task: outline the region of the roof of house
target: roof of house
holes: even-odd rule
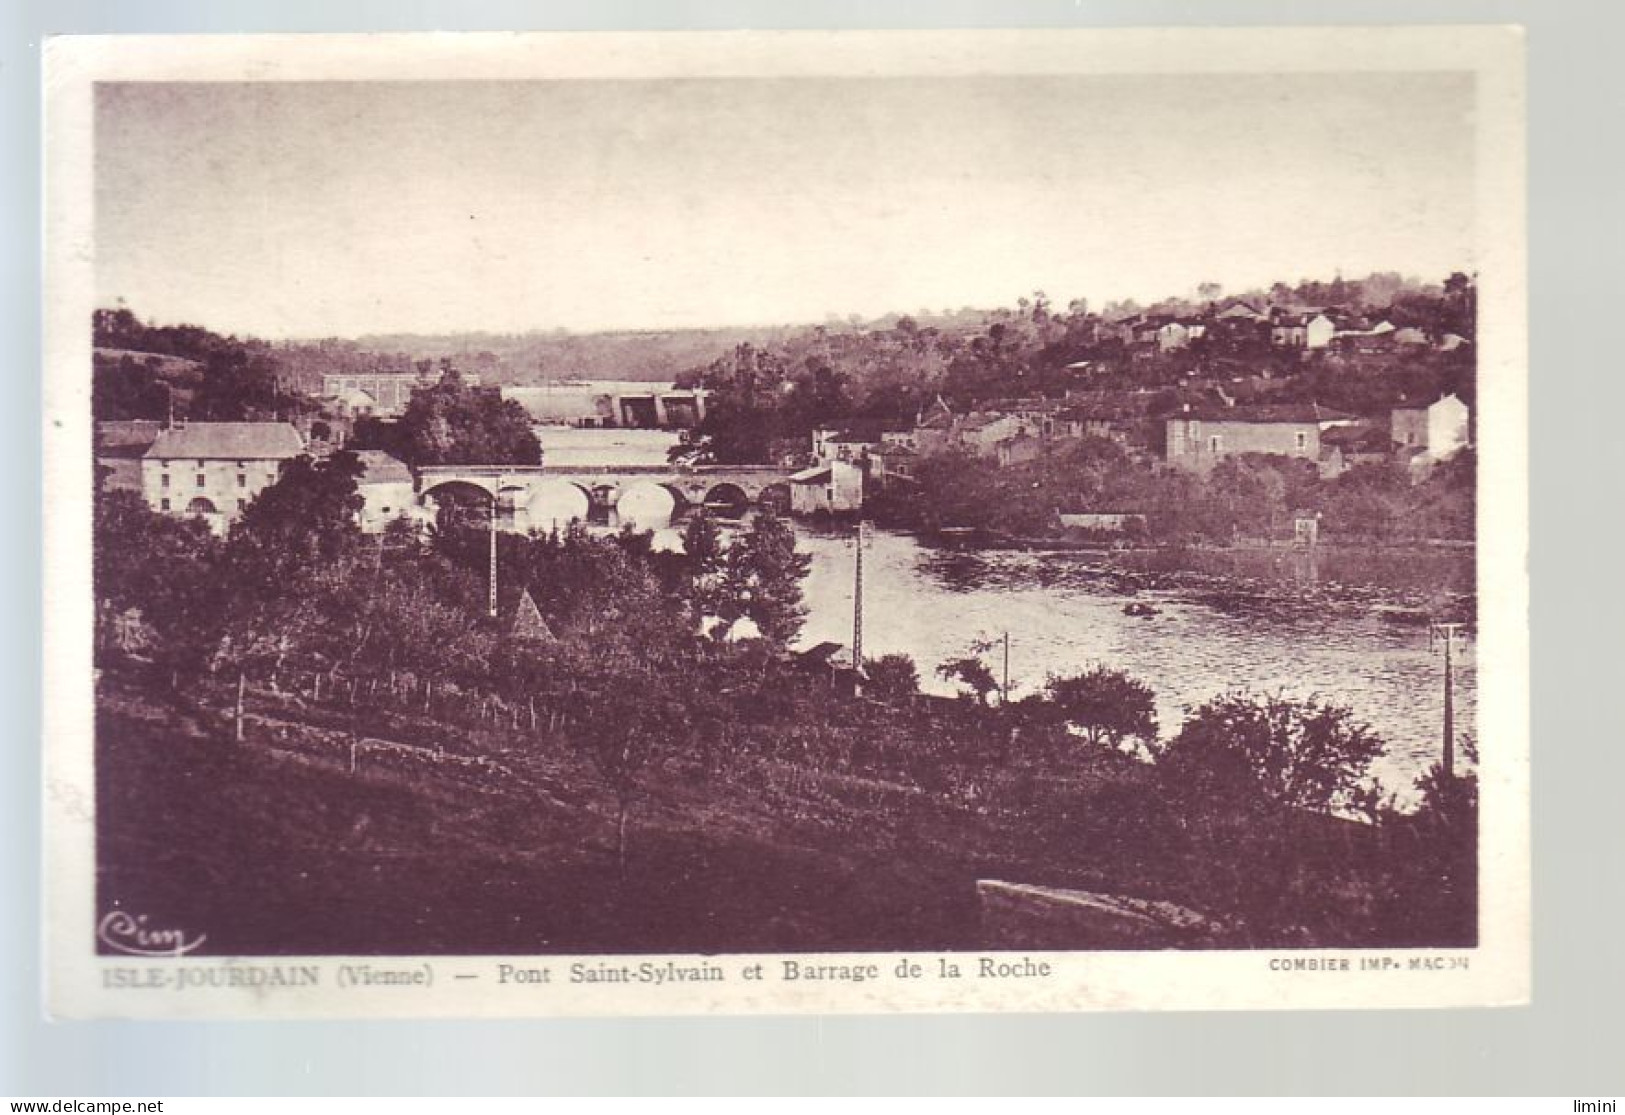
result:
[[[155,420],[138,420],[109,420],[97,422],[95,426],[95,439],[98,455],[106,457],[140,457],[156,440],[162,430],[162,424]]]
[[[1332,410],[1317,403],[1309,402],[1217,406],[1207,404],[1193,407],[1188,411],[1174,412],[1167,416],[1174,419],[1188,418],[1210,421],[1250,424],[1317,424],[1323,422],[1351,421],[1352,415]]]
[[[828,440],[835,443],[866,444],[879,442],[883,434],[908,431],[912,425],[908,419],[893,417],[875,418],[853,418],[822,428],[837,431]]]
[[[353,409],[377,407],[378,401],[370,392],[357,388],[342,391],[337,394],[336,400]]]
[[[354,452],[365,470],[360,480],[361,483],[395,483],[412,481],[412,474],[406,464],[389,453],[379,450],[362,450]]]
[[[1432,398],[1425,401],[1410,402],[1403,399],[1395,403],[1391,409],[1395,411],[1405,411],[1424,412],[1439,404],[1449,402],[1466,409],[1467,405],[1456,394],[1447,392],[1436,398]]]
[[[143,456],[161,459],[191,458],[202,459],[289,459],[305,453],[303,438],[291,424],[284,422],[195,422],[163,431]]]
[[[972,432],[988,428],[999,422],[1007,420],[1013,420],[1015,416],[1000,412],[978,412],[965,417],[961,429]]]
[[[824,641],[797,653],[797,658],[804,662],[822,664],[827,663],[835,656],[846,649],[844,645],[838,642]]]
[[[1061,418],[1073,421],[1127,419],[1145,417],[1155,397],[1149,393],[1115,392],[1107,394],[1080,397],[1074,396],[1070,403],[1061,413]]]
[[[1340,426],[1329,429],[1323,433],[1321,440],[1324,445],[1337,447],[1346,451],[1387,452],[1393,444],[1388,430],[1361,426]]]
[[[832,470],[828,464],[803,470],[792,475],[787,479],[792,483],[806,484],[822,482],[830,477]]]

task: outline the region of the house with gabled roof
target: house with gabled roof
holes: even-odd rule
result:
[[[1244,300],[1237,300],[1218,312],[1215,316],[1215,320],[1222,321],[1260,321],[1267,320],[1268,316],[1257,307]]]
[[[162,431],[142,456],[142,493],[154,511],[181,517],[200,517],[218,534],[239,517],[249,501],[279,478],[283,464],[306,453],[305,441],[294,426],[285,422],[191,422]]]
[[[1205,474],[1225,458],[1247,454],[1277,455],[1308,460],[1317,464],[1322,460],[1322,433],[1334,427],[1357,423],[1355,416],[1331,410],[1314,402],[1223,406],[1187,404],[1165,418],[1166,454],[1169,465]]]
[[[1401,452],[1424,457],[1428,463],[1449,459],[1470,443],[1470,411],[1467,405],[1451,392],[1429,403],[1397,406],[1390,412],[1390,438]]]

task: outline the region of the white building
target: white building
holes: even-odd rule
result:
[[[864,491],[862,470],[856,465],[838,460],[833,460],[794,474],[790,477],[791,509],[793,514],[802,515],[842,513],[862,509]]]
[[[142,456],[142,492],[150,508],[179,517],[202,517],[216,533],[223,533],[258,493],[278,480],[283,463],[305,453],[305,445],[298,431],[286,422],[193,422],[163,431]]]
[[[1470,412],[1468,406],[1452,393],[1424,406],[1398,407],[1391,412],[1391,439],[1401,449],[1418,453],[1430,462],[1449,459],[1470,443]]]
[[[359,519],[361,529],[367,533],[381,533],[390,522],[403,518],[432,521],[432,517],[419,505],[411,472],[402,461],[385,452],[377,450],[366,450],[355,453],[365,470],[358,480],[358,490],[364,500]]]
[[[1335,322],[1325,313],[1313,315],[1304,325],[1304,346],[1309,349],[1320,349],[1329,345],[1337,330]]]

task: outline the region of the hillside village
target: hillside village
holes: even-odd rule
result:
[[[1030,305],[1024,319],[999,321],[949,359],[939,391],[910,417],[866,414],[813,425],[808,466],[797,478],[796,507],[806,512],[853,512],[867,499],[929,506],[933,497],[917,483],[958,457],[957,475],[978,467],[1043,477],[1065,469],[1060,460],[1089,438],[1110,442],[1121,451],[1122,462],[1149,471],[1175,471],[1226,485],[1248,463],[1310,474],[1323,486],[1339,479],[1425,482],[1439,465],[1454,460],[1474,443],[1474,342],[1446,325],[1470,331],[1472,286],[1463,281],[1433,315],[1404,311],[1217,300],[1188,314],[1135,312],[1118,318],[1074,314],[1058,326],[1040,302]],[[1064,495],[1036,517],[1039,531],[1079,525],[1120,528],[1145,509],[1133,506],[1095,506]],[[728,375],[699,379],[722,394],[712,412],[727,405]],[[1022,324],[1035,334],[1025,349],[1007,339]],[[1010,383],[1044,388],[1028,395],[1008,393]],[[1007,499],[1030,502],[1033,498],[1008,485]],[[907,319],[892,334],[919,336]],[[985,376],[978,364],[994,366],[1003,376]],[[1012,357],[991,351],[1006,344],[1018,353]],[[802,460],[792,442],[786,459]]]

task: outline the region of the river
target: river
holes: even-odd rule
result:
[[[1012,692],[1018,696],[1041,686],[1048,674],[1077,672],[1099,662],[1139,677],[1155,691],[1161,732],[1174,735],[1187,709],[1230,689],[1324,699],[1347,706],[1387,741],[1390,750],[1373,771],[1402,802],[1414,800],[1412,782],[1439,756],[1443,713],[1443,658],[1430,647],[1428,629],[1382,619],[1376,607],[1385,600],[1439,596],[1439,590],[1472,593],[1472,552],[1383,553],[1326,550],[1318,556],[1208,552],[1142,555],[1112,559],[1113,567],[1142,573],[1140,585],[1103,567],[1103,556],[1084,552],[946,548],[898,531],[871,530],[865,556],[865,652],[870,658],[897,651],[913,657],[928,692],[951,693],[955,688],[934,674],[939,663],[1009,634]],[[853,634],[854,531],[797,523],[799,547],[813,559],[804,590],[809,612],[798,646],[828,641],[849,645]],[[675,436],[658,431],[541,429],[549,461],[589,464],[658,462]],[[1470,625],[1455,649],[1455,698],[1457,735],[1476,736],[1476,645]],[[1209,578],[1252,589],[1247,599],[1274,606],[1238,608]],[[1145,619],[1124,613],[1129,602],[1148,604],[1157,614]],[[680,546],[676,528],[656,531],[660,546]],[[1003,668],[1001,651],[984,656],[997,673]]]
[[[1212,599],[1211,591],[1179,587],[1124,592],[1121,581],[1102,572],[1100,556],[1083,553],[940,549],[896,531],[872,530],[864,561],[864,654],[909,653],[928,692],[954,691],[933,673],[937,664],[1009,633],[1012,692],[1018,696],[1041,686],[1050,673],[1074,673],[1100,662],[1144,680],[1157,694],[1158,720],[1165,737],[1176,732],[1188,709],[1232,688],[1302,697],[1315,695],[1348,707],[1389,743],[1389,753],[1373,769],[1386,787],[1408,802],[1413,780],[1439,757],[1443,710],[1443,659],[1430,649],[1427,628],[1397,625],[1360,606],[1275,608],[1238,614]],[[851,534],[798,527],[801,546],[814,558],[805,589],[810,614],[800,642],[852,641],[854,543]],[[1475,735],[1476,647],[1469,630],[1455,652],[1456,732]],[[1148,619],[1124,614],[1129,602],[1149,604],[1156,614]],[[1002,649],[983,656],[998,674],[1002,669]]]

